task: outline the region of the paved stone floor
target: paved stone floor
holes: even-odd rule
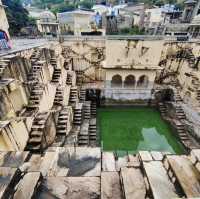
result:
[[[12,48],[8,50],[0,50],[0,56],[3,56],[9,54],[15,53],[19,51],[24,51],[22,50],[30,49],[36,47],[41,46],[47,43],[47,40],[45,39],[13,39],[12,41],[11,39]]]

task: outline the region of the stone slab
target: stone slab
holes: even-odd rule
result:
[[[41,177],[41,173],[39,172],[29,172],[21,179],[17,187],[17,189],[14,195],[13,199],[29,199],[33,198],[33,197],[37,190],[38,186],[40,182]]]
[[[200,162],[200,149],[194,149],[192,150],[190,156],[191,154],[192,163],[195,164],[196,162]]]
[[[144,179],[140,170],[141,169],[135,168],[122,168],[120,174],[121,181],[124,197],[126,199],[145,199],[146,191],[146,189]]]
[[[199,172],[192,163],[186,156],[170,155],[166,157],[168,158],[167,159],[171,168],[179,183],[187,197],[199,197],[200,195],[200,174]]]
[[[163,159],[163,154],[161,152],[157,151],[151,151],[152,158],[157,161],[162,161]]]
[[[129,154],[128,157],[128,161],[127,166],[130,167],[138,167],[136,168],[140,167],[140,162],[137,155],[136,156],[134,155]]]
[[[150,152],[146,151],[139,151],[139,155],[141,159],[143,162],[146,161],[152,161],[153,160]]]
[[[120,180],[118,172],[102,172],[101,175],[101,199],[122,199],[122,192],[120,184]]]
[[[161,161],[152,161],[150,162],[144,162],[144,168],[150,185],[154,199],[166,199],[178,197],[178,196],[176,193],[174,185],[170,182],[169,178],[165,169]]]
[[[9,198],[10,195],[12,195],[14,188],[14,187],[20,178],[20,174],[21,172],[15,168],[1,167],[0,168],[0,198]]]
[[[53,199],[99,199],[100,197],[100,178],[98,177],[47,177],[43,182],[42,184],[42,188],[38,196],[38,199],[48,199],[46,198]]]
[[[114,154],[111,152],[103,152],[102,155],[102,170],[105,171],[116,171],[116,168]]]

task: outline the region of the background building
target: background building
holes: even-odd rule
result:
[[[56,17],[53,13],[48,10],[45,11],[40,14],[39,20],[38,18],[37,23],[37,27],[39,31],[45,35],[50,35],[57,36],[55,35],[59,34],[60,30],[59,29],[59,25],[57,21]]]
[[[94,11],[77,9],[73,11],[60,13],[57,14],[58,20],[62,34],[73,34],[78,36],[89,33],[98,31],[101,33],[99,34],[104,34],[105,31],[104,31],[98,27],[97,20],[98,18]]]

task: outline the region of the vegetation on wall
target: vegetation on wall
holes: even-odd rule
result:
[[[31,25],[32,25],[36,22],[33,19],[29,18],[28,13],[28,11],[24,8],[23,7],[20,0],[2,0],[2,3],[7,6],[6,10],[6,14],[8,19],[9,25],[10,26],[9,31],[12,36],[14,35],[18,35],[19,34],[21,29],[24,27]]]
[[[145,31],[140,29],[138,26],[134,26],[129,28],[127,27],[119,30],[119,34],[124,35],[141,35],[145,34]]]

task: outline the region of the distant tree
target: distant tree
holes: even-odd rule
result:
[[[23,7],[21,3],[21,0],[2,0],[2,3],[7,6],[6,11],[7,16],[10,28],[9,29],[10,34],[13,35],[18,35],[21,29],[22,28],[34,23],[35,23],[33,19],[30,19],[28,15],[28,11],[24,8]]]
[[[74,10],[76,8],[74,4],[70,3],[66,3],[68,2],[60,4],[53,6],[51,6],[51,11],[56,14],[56,13],[60,12],[64,12]]]
[[[32,5],[43,9],[47,7],[51,9],[54,13],[66,11],[74,9],[79,7],[79,6],[83,8],[91,9],[95,2],[94,0],[33,0],[32,3]]]
[[[91,9],[94,4],[92,0],[84,0],[80,2],[79,5],[84,8]]]
[[[134,26],[131,28],[126,27],[128,28],[124,28],[120,29],[118,34],[123,35],[143,35],[145,33],[144,30],[140,30],[138,26]]]

